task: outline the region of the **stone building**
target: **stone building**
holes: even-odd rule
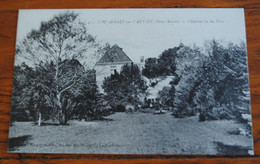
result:
[[[107,51],[95,65],[96,77],[96,81],[100,91],[103,92],[102,85],[105,78],[109,76],[115,72],[115,69],[118,73],[120,72],[123,65],[132,63],[132,61],[123,51],[119,46],[115,44]]]

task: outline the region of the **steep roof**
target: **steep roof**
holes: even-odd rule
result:
[[[97,65],[101,65],[115,63],[128,63],[133,61],[123,52],[122,48],[121,48],[116,44],[114,45],[106,52],[105,53],[102,57],[96,64]]]

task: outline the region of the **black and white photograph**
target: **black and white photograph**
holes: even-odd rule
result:
[[[252,128],[245,22],[243,9],[213,9],[61,9],[39,10],[19,10],[16,45],[12,99],[12,106],[9,131],[8,152],[13,153],[47,153],[80,154],[162,154],[195,155],[254,155]]]

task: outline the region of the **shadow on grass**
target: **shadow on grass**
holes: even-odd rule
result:
[[[167,114],[165,112],[161,111],[157,111],[152,114],[154,115]]]
[[[226,145],[220,142],[215,142],[218,153],[218,154],[225,155],[249,155],[248,151],[249,149],[248,147],[244,147],[237,145]]]
[[[31,139],[31,135],[25,135],[23,136],[11,138],[9,138],[8,143],[8,151],[13,151],[18,150],[16,149],[22,146],[25,146],[26,145],[28,140]]]
[[[102,121],[114,121],[114,119],[109,118],[105,118],[103,117],[97,120]]]
[[[42,121],[41,126],[62,126],[62,124],[56,123],[47,123],[43,122]],[[38,126],[37,122],[36,124],[35,122],[35,126]],[[67,125],[69,124],[64,124]]]

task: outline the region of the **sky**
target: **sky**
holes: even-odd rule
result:
[[[157,57],[165,50],[178,46],[181,42],[185,45],[191,45],[195,44],[199,46],[203,46],[206,40],[210,40],[215,39],[225,44],[231,41],[237,43],[241,41],[246,41],[245,25],[244,20],[244,9],[76,9],[74,11],[79,14],[80,20],[86,23],[89,33],[96,36],[97,40],[103,43],[109,43],[111,46],[115,44],[121,47],[126,54],[135,62],[139,62],[141,56],[147,57]],[[55,15],[66,11],[68,10],[56,10],[19,10],[19,15],[17,33],[17,41],[21,41],[32,29],[39,29],[41,22],[50,20]]]

